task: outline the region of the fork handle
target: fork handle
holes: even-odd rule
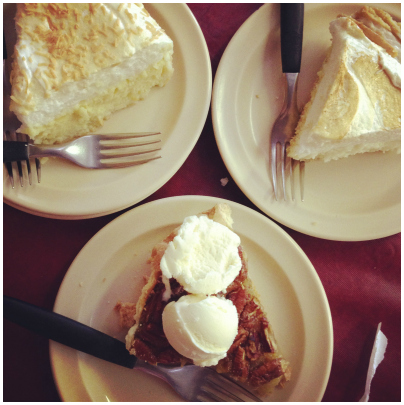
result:
[[[281,47],[282,69],[284,73],[299,73],[300,71],[303,35],[304,11],[304,4],[298,3],[281,3],[280,8]]]
[[[4,318],[47,338],[96,357],[128,368],[132,368],[136,365],[137,358],[129,354],[125,347],[124,343],[95,329],[59,314],[7,296],[3,296],[3,314]]]
[[[28,142],[12,141],[3,141],[3,163],[17,161],[21,161],[29,159],[28,146]]]

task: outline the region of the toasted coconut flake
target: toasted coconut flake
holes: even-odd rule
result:
[[[124,13],[125,11],[125,13],[132,23],[136,22],[135,21],[135,19],[132,13],[127,9],[125,9]]]
[[[21,112],[23,105],[40,101],[40,97],[49,97],[65,83],[75,80],[82,80],[102,68],[119,65],[125,59],[131,56],[138,46],[139,41],[134,41],[131,35],[138,35],[142,33],[143,29],[135,30],[133,22],[138,18],[143,20],[142,15],[149,15],[142,9],[133,13],[134,8],[125,4],[113,6],[95,3],[88,5],[84,5],[80,3],[64,4],[58,3],[17,4],[16,26],[20,44],[16,47],[14,57],[18,68],[12,73],[14,104],[24,104],[18,108]],[[24,71],[19,64],[24,60],[30,70]],[[20,38],[34,45],[27,45],[21,43]],[[25,48],[24,55],[19,50]],[[17,103],[23,99],[25,103]],[[32,108],[31,104],[28,109]]]

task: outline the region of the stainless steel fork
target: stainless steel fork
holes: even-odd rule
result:
[[[23,187],[25,183],[25,172],[24,167],[27,173],[29,185],[32,185],[32,178],[31,163],[29,159],[25,159],[24,161],[16,161],[16,164],[19,178],[20,186]],[[7,130],[3,128],[3,140],[10,142],[29,142],[29,137],[23,134],[18,134],[13,130]],[[13,166],[11,161],[9,162],[5,162],[4,164],[7,170],[9,178],[12,188],[16,187],[15,186],[14,179]],[[41,163],[39,159],[35,157],[35,164],[38,184],[41,182]]]
[[[191,365],[180,367],[172,367],[160,365],[157,366],[151,365],[138,359],[134,368],[140,368],[146,372],[162,379],[168,383],[185,399],[192,402],[262,402],[262,400],[242,386],[230,379],[210,368]]]
[[[129,354],[124,343],[95,329],[59,314],[7,296],[3,296],[3,318],[13,322],[47,338],[75,349],[110,362],[132,369],[138,369],[153,375],[167,382],[185,399],[191,401],[218,402],[262,402],[262,400],[240,385],[209,368],[190,365],[179,367],[152,365]]]
[[[273,187],[275,199],[278,200],[278,184],[279,170],[282,183],[283,197],[285,201],[287,200],[286,181],[287,171],[289,175],[291,190],[291,197],[294,202],[295,198],[294,170],[298,162],[292,159],[287,156],[287,149],[293,136],[299,117],[299,113],[297,105],[297,86],[300,69],[303,33],[304,4],[280,3],[281,23],[281,45],[282,69],[284,73],[286,84],[286,91],[283,106],[280,114],[273,126],[270,139],[270,163]],[[301,200],[304,201],[304,180],[305,162],[299,161],[300,181],[300,190]]]
[[[21,134],[17,134],[16,130],[19,128],[20,124],[15,115],[9,110],[10,103],[11,87],[6,66],[7,52],[4,33],[3,36],[3,140],[8,141],[29,141],[28,136]],[[30,186],[32,183],[31,165],[29,159],[27,159],[23,162],[19,161],[16,163],[17,167],[20,184],[22,188],[24,184],[24,174],[25,172],[23,168],[25,167],[28,175],[28,179]],[[11,162],[6,162],[5,166],[7,170],[9,178],[12,188],[14,188],[14,183],[13,166]],[[35,159],[35,162],[38,184],[41,180],[41,164],[39,159]]]
[[[143,132],[128,134],[124,133],[106,134],[96,134],[83,136],[65,144],[55,145],[36,145],[25,142],[7,142],[3,141],[3,161],[7,162],[25,160],[34,157],[58,157],[69,160],[82,167],[94,169],[119,168],[137,165],[161,158],[161,156],[157,156],[153,153],[162,149],[155,145],[161,142],[158,132]]]

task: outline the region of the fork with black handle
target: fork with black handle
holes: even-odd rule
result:
[[[270,139],[270,163],[275,201],[278,200],[278,167],[281,172],[281,184],[283,192],[283,200],[287,200],[286,182],[287,170],[289,166],[289,174],[291,189],[291,198],[294,202],[295,197],[293,169],[295,165],[295,161],[287,156],[287,149],[291,139],[294,135],[294,131],[299,118],[299,113],[297,107],[297,86],[300,69],[302,49],[304,13],[304,4],[286,3],[280,5],[281,46],[282,68],[285,78],[285,97],[282,109],[272,128]],[[300,186],[301,200],[304,201],[304,174],[305,164],[302,160],[300,163]]]
[[[20,125],[15,115],[10,110],[10,105],[11,87],[6,65],[7,55],[5,36],[3,31],[3,141],[12,141],[29,142],[29,137],[24,134],[17,134],[16,130]],[[14,180],[12,162],[4,162],[5,166],[7,170],[11,186],[14,188]],[[24,186],[24,173],[22,161],[16,161],[21,188]],[[31,163],[29,159],[24,159],[24,164],[27,170],[29,184],[32,185]],[[35,158],[38,184],[41,180],[41,164],[39,159]]]
[[[193,401],[212,402],[210,401],[229,402],[237,401],[242,402],[262,402],[262,400],[243,387],[232,381],[208,367],[202,367],[191,365],[176,367],[150,364],[135,357],[126,350],[124,343],[95,329],[64,316],[7,296],[3,296],[3,314],[4,318],[47,338],[96,357],[130,369],[139,369],[162,379],[172,386],[185,400]]]

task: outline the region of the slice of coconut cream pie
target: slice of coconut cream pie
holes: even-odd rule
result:
[[[127,3],[60,3],[54,4],[36,3],[32,4],[18,4],[15,18],[17,34],[11,77],[12,87],[12,100],[10,109],[15,112],[22,124],[20,132],[28,134],[35,143],[60,143],[90,132],[102,125],[112,112],[128,106],[145,97],[153,86],[165,86],[173,74],[172,58],[173,52],[173,42],[141,4]]]
[[[331,22],[332,45],[311,95],[310,99],[304,108],[288,151],[289,156],[298,160],[320,159],[327,161],[365,152],[384,151],[400,151],[401,145],[401,24],[397,22],[387,13],[382,10],[365,6],[352,16],[342,16]]]

